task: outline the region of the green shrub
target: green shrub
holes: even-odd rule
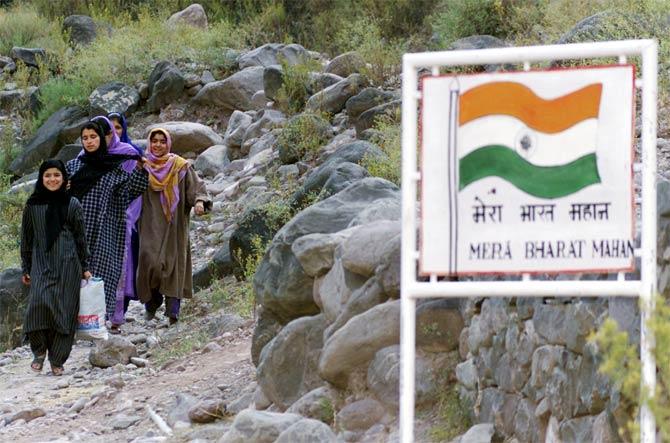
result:
[[[385,156],[373,156],[366,154],[363,159],[362,166],[366,168],[371,175],[383,178],[392,182],[400,186],[401,182],[401,159],[402,155],[401,142],[401,132],[399,116],[389,116],[385,115],[377,118],[374,128],[377,131],[371,140],[380,147]]]
[[[276,100],[279,108],[288,115],[293,115],[302,111],[309,97],[309,85],[311,72],[320,70],[320,65],[314,60],[305,60],[295,65],[291,65],[285,60],[281,60],[283,76],[283,83],[278,91]]]
[[[384,85],[387,80],[396,76],[401,72],[401,58],[407,47],[407,41],[385,38],[377,20],[371,17],[361,16],[355,19],[344,23],[334,37],[335,46],[343,52],[356,50],[369,65],[362,72],[373,85]]]
[[[504,8],[502,0],[442,0],[434,13],[429,19],[433,30],[439,40],[439,45],[444,48],[457,39],[474,35],[490,35],[500,37],[505,37]]]
[[[656,391],[651,398],[645,390],[641,390],[641,363],[639,355],[639,344],[630,344],[627,332],[619,330],[616,321],[612,319],[606,320],[598,331],[591,338],[598,346],[602,356],[601,371],[608,376],[620,392],[619,414],[627,424],[619,430],[624,441],[639,441],[639,406],[647,403],[656,420],[656,425],[663,440],[670,438],[670,307],[665,299],[656,297],[656,310],[647,323],[655,341],[655,345],[652,354],[656,361],[657,367]]]
[[[277,140],[277,145],[280,161],[285,164],[294,163],[302,159],[310,160],[314,158],[319,149],[329,138],[331,134],[330,125],[326,120],[316,114],[304,113],[291,118],[281,132]]]
[[[6,10],[0,9],[0,55],[8,55],[13,46],[26,47],[41,47],[58,54],[64,53],[65,47],[65,43],[61,31],[61,22],[58,20],[49,20],[36,12],[37,10],[29,7],[21,6],[17,6]]]
[[[54,113],[62,107],[73,105],[81,105],[85,103],[90,93],[87,87],[78,79],[67,80],[62,78],[52,78],[45,83],[40,87],[38,95],[42,105],[38,113],[24,123],[24,131],[28,134],[32,134]]]

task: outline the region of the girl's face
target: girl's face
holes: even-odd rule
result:
[[[92,153],[98,150],[100,146],[100,138],[95,130],[91,129],[84,129],[81,135],[82,143],[86,152]]]
[[[61,171],[57,168],[48,168],[44,173],[42,177],[43,183],[47,190],[52,191],[56,191],[60,189],[63,183],[64,179]]]
[[[112,118],[111,121],[113,125],[113,127],[116,132],[118,137],[121,138],[123,132],[123,128],[120,121],[114,118]]]
[[[168,153],[167,138],[162,132],[156,132],[151,135],[150,142],[150,146],[151,152],[157,157],[161,157]]]

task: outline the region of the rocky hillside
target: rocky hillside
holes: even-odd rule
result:
[[[131,138],[140,144],[150,128],[160,125],[172,133],[173,151],[193,161],[214,200],[212,214],[191,221],[196,299],[185,307],[184,321],[169,329],[163,319],[145,323],[140,304],[132,304],[130,318],[121,335],[99,343],[78,342],[62,379],[29,373],[29,349],[21,344],[20,325],[25,292],[15,266],[0,273],[0,316],[4,342],[12,341],[16,348],[0,356],[0,439],[18,441],[131,441],[141,443],[162,441],[265,442],[398,442],[399,319],[400,305],[399,77],[390,75],[377,82],[372,63],[355,50],[330,57],[296,44],[270,43],[248,50],[225,49],[226,73],[194,61],[154,60],[149,77],[134,85],[115,81],[98,85],[83,105],[64,106],[48,116],[8,165],[14,180],[4,199],[19,199],[34,184],[35,168],[45,157],[72,158],[79,152],[78,129],[91,116],[116,111],[129,116]],[[608,316],[616,319],[634,343],[639,337],[639,315],[635,301],[576,299],[477,299],[465,300],[424,300],[417,307],[416,442],[562,441],[616,441],[631,412],[620,400],[618,389],[599,371],[600,354],[588,337]],[[45,105],[37,87],[21,88],[12,80],[19,66],[36,66],[42,49],[16,47],[0,58],[5,81],[0,97],[0,123],[16,126],[26,111]],[[668,182],[659,183],[659,287],[664,294],[670,288],[668,242]],[[611,30],[602,16],[592,16],[563,36],[566,43],[601,38]],[[100,29],[90,17],[80,16],[63,21],[76,45],[88,45]],[[193,5],[169,18],[169,24],[208,26],[203,9]],[[509,45],[495,37],[474,35],[453,43],[458,49]],[[659,139],[660,176],[667,175],[669,140]]]

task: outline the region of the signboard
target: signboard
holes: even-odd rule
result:
[[[579,272],[607,272],[632,270],[634,262],[633,156],[634,68],[631,64],[583,68],[423,77],[422,85],[420,144],[421,191],[421,208],[419,272],[423,275],[461,275],[490,273]]]

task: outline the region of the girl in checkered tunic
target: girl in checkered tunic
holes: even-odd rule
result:
[[[72,175],[70,192],[81,201],[84,213],[87,240],[91,254],[89,268],[93,275],[102,278],[104,282],[107,317],[110,321],[116,306],[116,295],[122,271],[126,232],[126,210],[129,204],[146,190],[148,183],[148,173],[142,168],[143,160],[134,150],[127,153],[115,153],[109,152],[104,130],[99,122],[91,121],[82,128],[81,138],[84,149],[83,154],[67,163],[66,169]],[[110,146],[118,144],[118,137],[112,130]],[[108,120],[106,125],[111,129]]]

